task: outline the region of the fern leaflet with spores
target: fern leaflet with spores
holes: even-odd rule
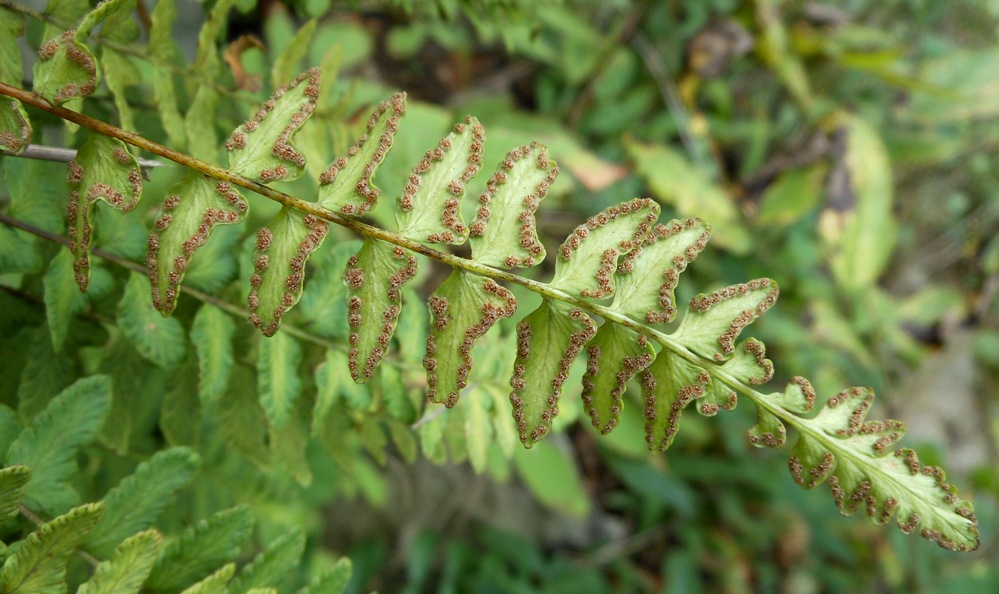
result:
[[[331,221],[363,233],[365,241],[343,270],[348,318],[348,366],[355,382],[368,381],[389,350],[402,305],[402,286],[416,275],[416,252],[440,260],[456,270],[429,298],[431,325],[424,362],[431,399],[453,406],[467,385],[472,346],[499,318],[515,314],[516,300],[497,280],[519,284],[542,296],[540,307],[519,321],[509,397],[521,443],[530,448],[550,432],[572,364],[585,351],[587,362],[583,382],[584,406],[595,426],[605,434],[616,426],[630,379],[639,376],[647,442],[654,451],[668,448],[679,430],[681,415],[691,405],[705,416],[733,408],[740,393],[755,403],[761,420],[748,434],[755,445],[781,446],[791,425],[800,434],[789,461],[793,476],[806,488],[826,481],[844,513],[863,506],[878,524],[897,514],[902,530],[915,531],[949,549],[969,550],[978,546],[976,521],[970,504],[961,500],[938,468],[921,466],[912,451],[891,449],[904,432],[901,423],[864,421],[873,393],[858,387],[831,399],[816,417],[806,416],[814,396],[805,380],[796,378],[784,393],[763,394],[756,388],[771,379],[774,370],[761,341],[740,338],[742,331],[775,304],[779,289],[771,279],[755,279],[694,297],[671,334],[662,329],[680,310],[673,294],[680,274],[708,243],[709,227],[695,218],[657,224],[658,208],[651,200],[635,200],[608,208],[576,229],[558,250],[554,280],[544,284],[499,269],[537,266],[546,253],[537,236],[535,211],[559,171],[543,146],[534,144],[511,150],[490,179],[471,223],[460,221],[460,201],[465,185],[478,170],[484,134],[471,118],[433,148],[417,166],[397,203],[400,233],[367,226],[355,219],[372,209],[381,195],[373,180],[405,112],[405,97],[400,93],[374,110],[367,133],[322,173],[316,203],[308,203],[258,185],[300,174],[305,164],[290,140],[311,112],[319,74],[311,70],[273,98],[231,137],[229,182],[256,190],[285,204],[276,217],[257,233],[249,300],[252,323],[271,337],[305,289],[306,260],[325,241]],[[280,425],[295,397],[281,394],[264,405],[273,424]],[[472,256],[463,258],[431,249],[428,244],[463,244],[466,230]],[[156,272],[162,292],[173,288],[173,279]],[[152,258],[164,269],[175,262],[158,254]],[[156,153],[161,147],[144,141],[141,146]],[[184,214],[185,224],[192,225],[193,214]]]

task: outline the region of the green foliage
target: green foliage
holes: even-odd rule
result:
[[[0,415],[0,518],[5,527],[4,592],[355,592],[369,586],[380,553],[358,549],[336,562],[321,541],[321,505],[337,516],[345,497],[384,506],[395,494],[399,462],[468,463],[477,479],[506,483],[513,471],[541,505],[579,519],[613,509],[635,525],[637,545],[666,539],[685,548],[663,552],[663,585],[680,590],[719,568],[744,567],[746,555],[782,556],[780,572],[795,564],[794,521],[822,534],[831,525],[814,504],[763,480],[778,464],[741,448],[742,425],[752,445],[789,448],[791,478],[807,490],[825,481],[843,515],[863,508],[877,525],[891,521],[952,551],[978,548],[978,519],[922,443],[896,450],[906,428],[900,421],[868,421],[874,388],[843,390],[811,414],[817,396],[853,376],[880,389],[891,371],[924,355],[910,328],[938,325],[962,298],[929,290],[904,302],[887,286],[898,246],[909,240],[898,216],[892,166],[905,139],[871,114],[870,89],[845,76],[842,92],[811,79],[814,64],[905,81],[895,48],[871,58],[870,31],[816,25],[809,6],[791,27],[780,3],[758,0],[735,12],[728,3],[684,4],[684,27],[672,11],[646,3],[606,6],[597,28],[597,8],[437,2],[435,15],[399,2],[416,22],[378,38],[377,60],[400,60],[428,39],[446,49],[463,77],[474,78],[471,34],[452,20],[463,14],[483,39],[499,38],[541,67],[529,83],[539,110],[557,114],[598,150],[592,153],[553,119],[521,117],[498,97],[470,107],[486,123],[413,101],[376,86],[334,80],[342,65],[360,58],[327,43],[336,27],[323,0],[275,8],[264,24],[265,49],[244,38],[221,49],[221,36],[254,2],[216,1],[198,32],[197,57],[188,65],[175,43],[176,2],[157,2],[150,16],[127,0],[98,3],[54,0],[43,15],[3,0],[0,24],[0,91],[23,99],[0,101],[0,148],[18,154],[30,140],[76,145],[65,190],[46,166],[6,157],[1,163],[10,199],[0,229],[0,328],[5,336]],[[648,589],[652,568],[621,568],[599,549],[583,569],[489,534],[482,560],[418,535],[405,568],[415,592],[439,576],[442,588]],[[776,373],[763,341],[741,335],[777,302],[777,281],[789,292],[791,313],[771,314],[760,332],[781,367],[816,369],[815,384],[794,376],[782,392],[762,389]],[[988,103],[945,105],[917,92],[906,116],[933,126],[990,114]],[[709,584],[776,591],[770,563],[748,578],[733,570]],[[22,81],[21,34],[37,45],[32,96],[16,93]],[[830,538],[810,553],[849,567],[854,551]],[[958,94],[982,89],[938,67],[958,62],[931,61],[926,80],[952,80]],[[802,134],[821,136],[819,155],[784,159],[770,151],[801,148]],[[127,143],[188,167],[148,168]],[[741,410],[707,424],[700,418],[735,409],[739,395],[753,404],[755,424]],[[563,431],[586,416],[604,438],[595,446],[587,429]],[[748,27],[757,54],[743,59],[738,30]],[[49,248],[62,230],[66,202],[70,250]],[[705,36],[723,34],[732,45],[719,58]],[[250,207],[239,186],[278,202]],[[642,439],[654,454],[683,443],[683,453],[667,458],[642,452]],[[732,76],[746,88],[710,72],[740,61]],[[486,159],[497,166],[488,180],[475,180]],[[648,38],[661,30],[677,31],[676,42]],[[505,151],[529,132],[542,140]],[[450,512],[450,500],[436,493],[437,513]],[[44,111],[77,123],[62,130]],[[645,186],[655,198],[626,200]],[[678,527],[660,540],[656,523]],[[305,57],[320,64],[295,76]],[[652,111],[660,93],[669,113]],[[821,586],[837,590],[833,569]],[[722,252],[703,252],[712,236]],[[985,51],[967,63],[989,64]]]
[[[234,560],[250,535],[254,521],[249,509],[239,507],[220,512],[188,529],[177,538],[162,548],[148,578],[143,587],[151,592],[170,592],[189,586],[209,575],[216,568]]]
[[[23,499],[30,508],[52,513],[64,512],[79,502],[79,497],[70,483],[77,469],[76,458],[79,447],[92,441],[102,425],[110,407],[111,393],[110,377],[96,375],[77,381],[57,395],[23,430],[10,446],[5,462],[9,465],[23,465],[32,470],[32,479],[27,486]]]
[[[29,535],[20,548],[4,562],[1,578],[4,592],[16,593],[56,594],[65,591],[65,578],[69,559],[81,542],[100,519],[104,511],[103,505],[95,502],[77,507],[45,524]]]
[[[162,542],[162,537],[156,530],[146,530],[129,537],[116,547],[109,559],[99,564],[90,580],[80,586],[78,594],[112,594],[122,592],[139,592],[156,559],[156,554]]]

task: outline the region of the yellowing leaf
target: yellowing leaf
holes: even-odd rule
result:
[[[851,295],[858,296],[878,279],[886,266],[894,249],[897,233],[897,225],[892,216],[892,173],[886,150],[876,130],[858,116],[842,115],[841,119],[846,142],[845,153],[839,166],[849,182],[840,195],[833,197],[833,204],[822,213],[818,228],[828,249],[831,268],[838,285]]]

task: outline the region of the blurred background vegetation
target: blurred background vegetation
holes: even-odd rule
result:
[[[290,0],[239,3],[227,31],[229,78],[222,82],[241,101],[270,95],[264,80],[289,64],[273,59],[300,45],[298,64],[317,65],[336,48],[340,76],[325,127],[302,130],[331,154],[345,150],[372,103],[399,89],[410,93],[408,115],[377,180],[386,198],[399,194],[412,163],[463,114],[475,114],[487,128],[486,165],[498,162],[508,148],[534,139],[546,143],[564,173],[539,212],[540,232],[550,252],[575,225],[605,207],[636,196],[653,196],[664,208],[663,218],[696,216],[711,222],[715,237],[677,288],[682,298],[761,275],[776,279],[782,290],[779,304],[750,331],[766,343],[780,385],[793,375],[807,375],[824,398],[850,385],[872,385],[879,395],[876,414],[905,420],[909,443],[926,463],[944,465],[978,513],[983,544],[974,554],[956,555],[894,528],[876,528],[865,518],[842,519],[828,494],[803,492],[789,477],[785,452],[750,450],[744,435],[754,416],[749,404],[710,419],[688,414],[678,438],[665,456],[646,453],[638,405],[631,405],[617,431],[600,440],[581,416],[577,388],[566,390],[557,434],[527,455],[515,446],[503,386],[513,350],[507,340],[480,354],[479,375],[497,374],[452,411],[421,417],[410,439],[397,413],[384,433],[361,422],[356,443],[325,443],[337,465],[326,464],[310,449],[310,486],[270,488],[272,521],[307,517],[323,546],[354,560],[352,591],[415,592],[999,592],[999,543],[996,536],[999,466],[999,1],[993,0],[600,0],[395,0],[373,1]],[[204,11],[195,3],[181,3],[178,49],[192,59]],[[308,313],[326,305],[305,293],[303,326],[323,336],[342,337],[342,321]],[[400,358],[418,366],[422,348],[420,330],[399,330]],[[395,381],[417,394],[401,405],[421,411],[420,387],[404,365]],[[370,394],[344,389],[342,407],[368,407]],[[219,130],[231,130],[249,108],[220,114]],[[342,261],[351,250],[331,245],[316,263]],[[390,227],[392,202],[385,199],[372,220]],[[445,272],[434,269],[417,280],[424,295]],[[309,197],[315,180],[304,179],[288,190]],[[315,176],[329,159],[321,152],[310,164]],[[272,213],[264,205],[253,214],[258,224]],[[517,293],[526,312],[533,297]]]

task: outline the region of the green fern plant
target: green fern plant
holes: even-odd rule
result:
[[[330,235],[330,222],[361,234],[364,243],[344,256],[342,305],[346,320],[346,357],[330,352],[322,372],[330,377],[343,365],[359,385],[372,379],[388,353],[405,306],[405,286],[417,273],[419,253],[453,269],[427,300],[429,330],[422,362],[430,401],[454,407],[469,384],[475,344],[500,320],[517,314],[517,299],[501,282],[519,285],[541,297],[541,304],[517,322],[509,399],[517,435],[525,448],[535,446],[551,432],[572,362],[585,353],[582,402],[595,428],[606,435],[619,423],[629,382],[639,380],[648,448],[664,452],[672,443],[688,406],[706,417],[735,407],[739,393],[755,405],[759,421],[747,433],[752,445],[784,447],[789,426],[799,434],[788,460],[793,480],[806,489],[826,482],[840,511],[849,515],[861,506],[878,525],[891,521],[950,550],[970,551],[979,545],[974,511],[937,467],[921,465],[912,449],[895,449],[905,430],[900,421],[867,421],[874,394],[869,388],[851,388],[832,397],[812,416],[817,396],[807,380],[796,376],[783,391],[761,392],[774,373],[763,344],[741,332],[776,303],[779,288],[772,279],[758,279],[695,296],[672,328],[680,309],[674,294],[681,274],[708,244],[711,228],[697,218],[659,222],[656,202],[639,198],[606,209],[577,227],[557,250],[553,280],[543,283],[508,271],[537,266],[546,256],[536,230],[535,212],[559,173],[545,146],[535,143],[512,149],[492,174],[469,222],[463,221],[461,203],[467,185],[482,167],[485,130],[472,116],[459,123],[416,164],[395,206],[396,232],[361,222],[381,196],[373,181],[406,112],[406,96],[398,93],[376,108],[359,140],[320,173],[315,203],[299,199],[265,185],[302,176],[309,162],[293,140],[322,99],[322,70],[312,68],[284,85],[226,140],[227,169],[195,157],[214,153],[204,134],[188,135],[190,154],[178,152],[59,104],[80,100],[98,88],[100,68],[85,42],[94,27],[118,15],[127,0],[109,0],[86,14],[77,28],[52,38],[39,51],[33,93],[0,81],[0,148],[17,153],[32,139],[31,124],[23,103],[90,130],[69,168],[70,192],[67,213],[70,253],[55,256],[45,282],[73,278],[81,291],[104,291],[90,263],[91,242],[100,201],[125,214],[137,205],[143,190],[142,170],[128,144],[175,161],[191,169],[166,195],[148,236],[145,268],[133,263],[118,311],[122,329],[143,357],[167,369],[183,364],[186,354],[177,344],[185,329],[172,317],[187,274],[199,263],[218,227],[244,221],[250,204],[237,188],[245,188],[283,205],[255,235],[247,300],[248,320],[267,337],[259,345],[260,405],[272,432],[295,431],[301,387],[295,369],[302,358],[300,345],[282,325],[283,317],[304,298],[308,260]],[[78,382],[47,404],[11,444],[2,473],[0,508],[7,519],[20,510],[38,520],[39,528],[8,555],[3,571],[4,591],[56,591],[64,582],[67,558],[78,548],[101,560],[80,592],[112,591],[105,584],[128,582],[131,591],[219,591],[235,572],[233,562],[253,520],[241,507],[219,513],[165,546],[150,526],[171,494],[189,481],[199,462],[192,452],[177,448],[157,454],[99,503],[80,504],[68,483],[77,449],[92,440],[109,412],[112,391],[107,376],[96,375]],[[207,304],[192,321],[204,402],[221,399],[232,372],[232,321]],[[302,535],[291,534],[275,543],[236,577],[229,591],[268,587],[301,556]],[[196,121],[218,99],[208,85],[198,89],[186,124],[168,123],[172,110],[163,113],[167,133]],[[219,2],[202,36],[211,40],[231,3]],[[53,346],[65,339],[65,318],[48,320]],[[308,591],[320,591],[350,570],[339,566]],[[154,31],[170,18],[170,1],[156,5]],[[468,241],[471,255],[462,257],[436,248]],[[16,31],[16,14],[0,8],[5,30]],[[8,46],[2,80],[14,82],[12,60]],[[198,57],[207,69],[219,66],[213,52]],[[150,315],[147,298],[163,317]]]

